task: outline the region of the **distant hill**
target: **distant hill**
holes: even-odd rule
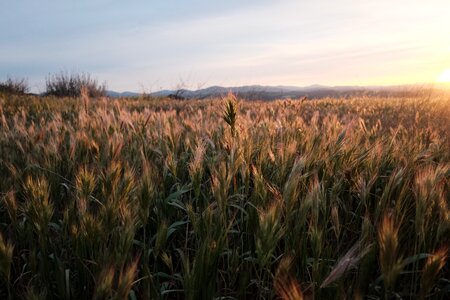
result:
[[[125,97],[136,97],[140,95],[139,93],[126,91],[124,92],[107,91],[106,93],[108,97],[116,98]]]
[[[254,85],[235,87],[230,87],[212,86],[207,88],[196,90],[181,89],[177,90],[162,90],[148,94],[155,97],[172,97],[188,99],[201,99],[224,96],[231,92],[240,98],[247,99],[273,100],[274,99],[307,97],[311,99],[329,97],[351,97],[359,95],[363,95],[372,96],[377,95],[381,96],[404,95],[416,95],[418,90],[416,86],[411,85],[391,86],[325,86],[317,84],[305,87],[285,86],[268,86]],[[132,92],[124,92],[120,93],[108,90],[107,95],[114,98],[125,97],[136,97],[141,94]]]

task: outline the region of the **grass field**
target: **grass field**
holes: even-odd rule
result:
[[[450,96],[424,95],[412,98],[375,98],[329,99],[305,101],[284,100],[269,102],[238,101],[231,95],[226,99],[187,101],[144,99],[66,99],[6,96],[0,98],[0,298],[5,299],[242,299],[409,299],[413,298],[450,299],[450,268],[448,259],[450,238]]]

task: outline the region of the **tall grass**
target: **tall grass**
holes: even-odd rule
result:
[[[448,252],[450,238],[450,100],[442,96],[423,98],[363,98],[304,101],[245,102],[231,97],[222,101],[124,100],[117,102],[91,99],[85,91],[79,100],[11,96],[0,98],[0,282],[0,298],[59,299],[213,299],[349,299],[354,298],[383,299],[398,298],[447,299],[450,295]]]

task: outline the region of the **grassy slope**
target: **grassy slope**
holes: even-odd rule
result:
[[[122,299],[127,296],[148,299],[204,299],[219,297],[271,299],[277,295],[286,299],[310,298],[325,299],[367,296],[386,298],[394,296],[448,298],[450,270],[447,260],[450,231],[450,100],[446,96],[412,98],[356,98],[348,100],[327,99],[302,103],[290,101],[231,103],[229,109],[237,109],[237,121],[232,130],[230,116],[224,120],[224,103],[218,101],[185,101],[125,100],[112,102],[86,99],[40,99],[29,97],[0,97],[0,297]]]

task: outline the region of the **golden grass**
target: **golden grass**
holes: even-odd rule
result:
[[[410,98],[382,98],[368,97],[306,101],[282,100],[270,102],[240,101],[230,94],[227,99],[178,101],[159,99],[124,99],[117,101],[89,98],[85,92],[80,99],[63,99],[11,96],[0,98],[0,298],[117,299],[269,299],[279,297],[286,299],[417,298],[446,299],[450,289],[448,259],[450,236],[450,99],[442,95]]]

